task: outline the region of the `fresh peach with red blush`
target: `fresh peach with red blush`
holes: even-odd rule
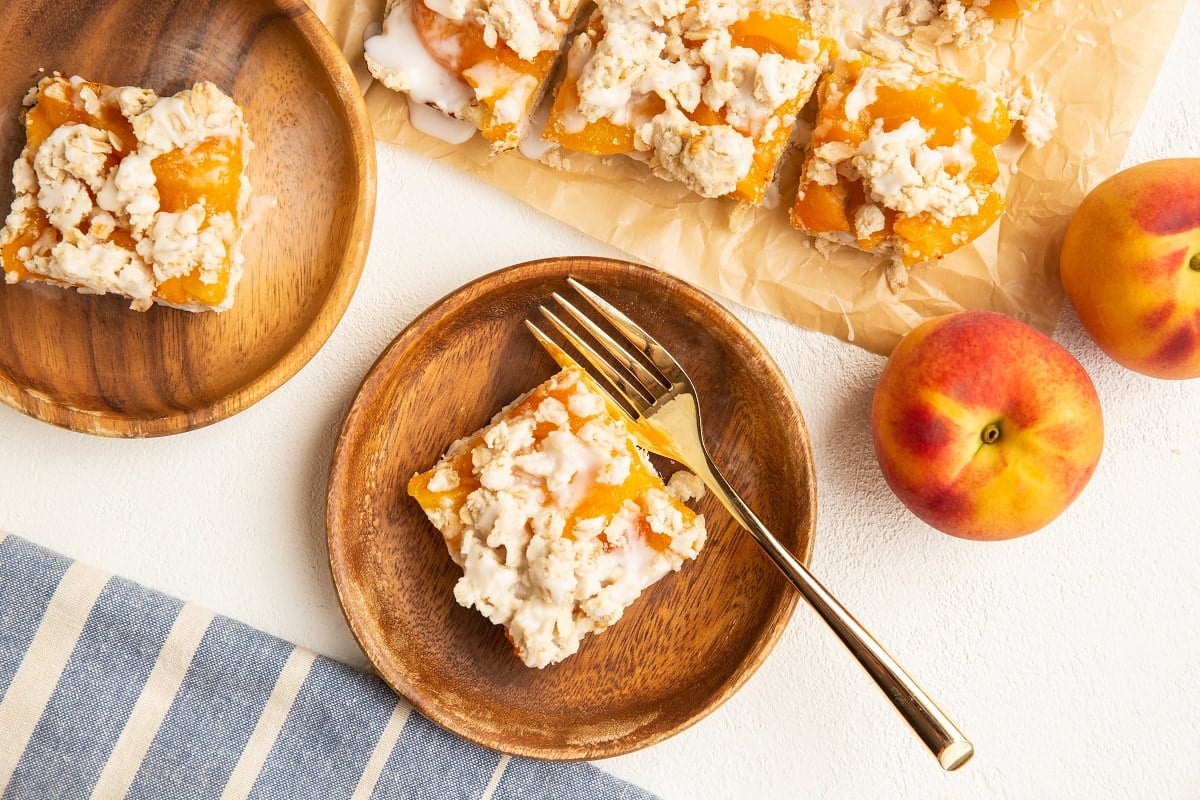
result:
[[[1177,379],[1200,377],[1200,158],[1179,158],[1148,162],[1124,170],[1098,185],[1084,199],[1067,228],[1060,257],[1060,269],[1064,290],[1093,340],[1115,361],[1133,370],[1155,377]]]
[[[926,322],[909,332],[894,349],[875,389],[870,420],[875,452],[886,481],[904,505],[928,524],[950,535],[971,539],[1009,539],[1037,531],[1058,517],[1079,495],[1096,469],[1103,445],[1103,423],[1099,399],[1090,378],[1076,359],[1052,339],[1011,317],[993,312],[971,311],[947,315]]]

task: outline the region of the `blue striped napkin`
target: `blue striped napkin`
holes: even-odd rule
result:
[[[449,734],[415,712],[380,680],[239,623],[56,554],[11,535],[0,539],[0,798],[22,800],[58,798],[288,798],[372,798],[552,799],[603,798],[642,800],[652,796],[585,763],[550,763],[500,755]]]

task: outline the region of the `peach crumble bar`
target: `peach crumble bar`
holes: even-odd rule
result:
[[[459,132],[449,132],[450,137],[462,142],[478,129],[497,151],[516,148],[529,128],[530,117],[542,97],[582,0],[388,0],[381,33],[365,39],[365,60],[372,75],[388,88],[408,95],[413,122],[437,124],[421,113],[425,105],[463,123]],[[438,132],[447,132],[446,125],[439,125]]]
[[[240,108],[215,85],[204,81],[167,98],[133,86],[115,87],[57,74],[43,78],[26,97],[23,118],[27,141],[13,168],[14,202],[0,235],[3,270],[7,283],[44,282],[96,294],[114,293],[129,298],[133,309],[145,310],[156,303],[193,311],[221,311],[231,307],[244,260],[239,248],[250,187],[246,174],[246,156],[252,147]]]
[[[647,159],[652,170],[661,177],[680,182],[703,197],[728,196],[752,205],[761,205],[797,120],[828,60],[833,42],[815,37],[807,22],[754,0],[643,0],[639,2],[600,0],[583,31],[568,49],[565,80],[559,86],[543,138],[564,148],[597,155],[627,154]]]
[[[978,237],[1002,215],[1006,204],[996,185],[1000,172],[994,148],[1008,137],[1011,127],[1003,98],[993,91],[946,74],[924,73],[904,63],[885,64],[866,57],[839,62],[818,89],[819,110],[790,217],[793,225],[821,239],[892,257],[904,267],[941,257]]]
[[[599,633],[614,624],[645,589],[698,555],[706,537],[704,520],[683,503],[704,493],[699,478],[680,470],[665,484],[607,399],[578,368],[567,368],[505,407],[481,431],[453,443],[434,468],[413,477],[407,488],[443,537],[453,560],[464,570],[453,591],[458,604],[476,608],[491,621],[504,627],[518,657],[528,666],[540,668],[560,661],[576,652],[587,633]]]

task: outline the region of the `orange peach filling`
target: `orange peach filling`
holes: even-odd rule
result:
[[[1038,0],[1029,0],[1025,3],[1021,0],[988,0],[985,10],[988,15],[994,19],[1014,19],[1020,16],[1023,11],[1032,8],[1038,4]]]
[[[205,140],[189,151],[173,150],[154,158],[151,165],[155,175],[161,210],[171,212],[181,211],[197,203],[203,206],[207,214],[228,213],[238,225],[239,179],[243,169],[242,150],[227,138]],[[185,276],[167,279],[158,285],[156,294],[168,302],[183,305],[193,300],[208,305],[217,305],[224,301],[228,289],[229,265],[227,261],[214,282],[204,282],[198,268]]]

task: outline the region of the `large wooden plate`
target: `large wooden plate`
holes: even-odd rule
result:
[[[674,351],[699,388],[709,444],[721,469],[786,545],[807,563],[815,526],[815,479],[808,433],[787,383],[759,342],[731,314],[702,292],[657,270],[612,260],[571,258],[526,263],[485,276],[444,298],[409,325],[371,368],[345,420],[332,465],[327,514],[329,556],[341,604],[354,634],[384,679],[425,715],[451,731],[499,751],[547,759],[589,759],[621,754],[662,740],[701,718],[731,696],[763,661],[783,631],[798,597],[780,573],[710,496],[701,502],[711,537],[697,560],[652,587],[605,633],[587,638],[576,655],[543,671],[527,668],[513,655],[500,627],[454,602],[452,588],[461,571],[453,564],[439,535],[404,489],[411,475],[432,465],[452,440],[475,431],[506,403],[553,374],[555,367],[521,324],[555,290],[566,291],[565,277],[576,276],[622,308]]]
[[[57,71],[115,85],[140,85],[168,95],[203,79],[212,80],[243,106],[255,146],[248,171],[256,195],[273,195],[279,204],[246,236],[246,270],[233,310],[220,314],[195,314],[159,307],[137,314],[122,298],[87,296],[43,285],[0,285],[0,400],[41,420],[88,433],[131,437],[175,433],[218,421],[256,402],[296,373],[326,340],[349,302],[365,259],[375,201],[374,146],[359,89],[332,38],[302,0],[55,0],[10,0],[0,4],[0,205],[4,214],[12,202],[11,167],[25,141],[18,115],[23,94],[46,72]]]

